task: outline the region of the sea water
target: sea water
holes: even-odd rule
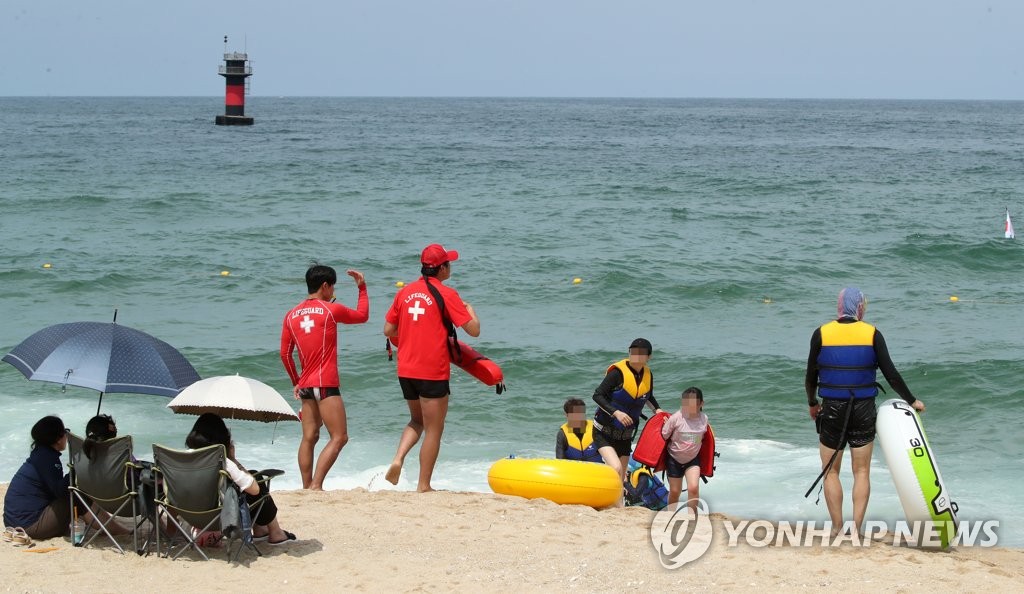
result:
[[[654,342],[655,395],[665,409],[676,410],[683,387],[700,386],[721,453],[715,478],[700,489],[712,510],[747,518],[825,520],[825,505],[803,497],[821,466],[802,384],[812,329],[833,317],[838,289],[855,284],[869,297],[866,319],[881,329],[906,383],[928,405],[922,421],[961,519],[1001,520],[1001,544],[1024,546],[1024,516],[1018,504],[1024,465],[1021,310],[1024,247],[1001,236],[1005,208],[1024,216],[1024,102],[754,100],[250,98],[253,127],[214,127],[220,98],[0,98],[0,349],[5,353],[38,329],[61,322],[112,320],[147,332],[181,349],[203,377],[238,373],[271,384],[294,403],[278,353],[282,316],[306,295],[302,274],[311,260],[365,272],[371,303],[370,322],[340,329],[339,361],[351,437],[325,484],[327,488],[393,488],[382,479],[408,415],[380,331],[397,282],[417,278],[419,250],[432,241],[460,251],[450,282],[481,315],[482,334],[469,342],[502,365],[509,391],[499,395],[458,370],[453,372],[451,405],[433,486],[486,493],[488,466],[501,456],[551,457],[567,397],[589,398],[608,367],[638,335]],[[95,391],[27,380],[10,365],[0,364],[0,480],[9,480],[28,452],[30,424],[45,414],[58,414],[78,433],[97,408]],[[153,442],[180,447],[195,417],[173,414],[160,396],[108,394],[102,403],[145,459]],[[246,466],[283,468],[276,488],[297,488],[298,423],[229,422]],[[896,520],[902,512],[881,453],[875,453],[869,518]],[[414,489],[418,450],[412,451],[398,489]],[[356,287],[343,275],[336,290],[342,303],[355,305]],[[842,473],[849,488],[849,459]]]

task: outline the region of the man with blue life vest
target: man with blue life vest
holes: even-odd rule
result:
[[[594,418],[594,440],[603,461],[617,471],[621,480],[625,480],[625,474],[632,447],[632,441],[639,427],[640,416],[646,404],[656,412],[662,412],[653,394],[653,376],[647,364],[652,354],[652,344],[644,338],[637,338],[629,345],[629,357],[609,366],[604,379],[594,392],[593,398],[599,407]]]
[[[561,426],[556,438],[556,448],[555,455],[556,459],[564,459],[603,463],[603,461],[594,439],[593,423],[586,418],[586,407],[584,402],[577,398],[569,398],[562,407],[566,415],[567,422]]]
[[[805,389],[811,418],[815,420],[819,436],[819,452],[824,475],[824,493],[834,536],[843,525],[843,491],[839,476],[843,449],[850,444],[853,473],[853,522],[858,536],[862,526],[870,492],[870,478],[869,473],[875,435],[876,397],[881,386],[876,382],[876,370],[880,369],[890,386],[918,412],[925,411],[924,403],[914,397],[892,362],[883,336],[875,327],[862,321],[867,301],[862,292],[853,286],[840,290],[837,308],[838,318],[819,327],[812,335],[805,377]],[[823,399],[820,404],[815,394]]]

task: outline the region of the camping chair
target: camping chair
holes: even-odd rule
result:
[[[87,457],[84,450],[84,439],[69,432],[69,466],[70,470],[69,497],[71,508],[75,509],[76,501],[86,508],[103,510],[110,514],[105,522],[95,521],[98,527],[90,538],[89,532],[93,525],[87,525],[80,541],[75,546],[87,546],[102,532],[123,555],[124,551],[107,527],[118,517],[132,518],[132,532],[135,551],[139,553],[138,534],[140,510],[137,504],[136,472],[139,467],[132,461],[132,440],[129,435],[95,443],[92,449],[92,458]]]
[[[220,529],[229,540],[237,538],[242,542],[233,554],[229,545],[226,549],[229,561],[237,560],[243,548],[249,547],[259,556],[263,556],[252,540],[250,517],[254,517],[266,499],[265,495],[249,506],[224,469],[226,454],[223,445],[214,445],[194,450],[177,450],[153,444],[154,464],[152,469],[157,485],[155,501],[158,512],[163,510],[169,530],[175,529],[186,541],[176,553],[172,542],[168,542],[166,555],[176,559],[186,550],[195,549],[205,560],[209,559],[196,542],[196,537],[206,531]],[[260,481],[268,487],[260,492],[268,493],[270,477]],[[158,529],[156,547],[160,555],[160,533]],[[187,523],[191,530],[183,526],[179,519]]]

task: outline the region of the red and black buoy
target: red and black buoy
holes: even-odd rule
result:
[[[225,114],[216,116],[215,123],[219,125],[250,125],[254,124],[254,118],[245,116],[244,111],[245,96],[248,90],[248,79],[252,74],[252,68],[248,61],[247,53],[233,52],[227,52],[227,35],[224,39],[225,46],[224,64],[219,67],[219,74],[225,77],[226,88],[225,97]]]

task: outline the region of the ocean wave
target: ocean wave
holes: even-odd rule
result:
[[[1016,243],[995,237],[982,241],[964,241],[962,236],[952,234],[932,235],[915,233],[906,236],[903,242],[885,248],[882,253],[897,260],[896,266],[916,267],[941,265],[947,269],[952,268],[970,272],[1012,272],[1021,259],[1021,253]]]

